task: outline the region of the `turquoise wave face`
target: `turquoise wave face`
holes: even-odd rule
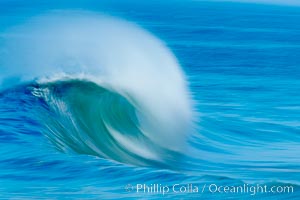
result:
[[[94,83],[82,80],[68,80],[64,81],[59,81],[43,84],[32,88],[32,93],[46,103],[46,108],[42,110],[43,107],[35,111],[38,121],[46,127],[43,133],[47,136],[58,150],[64,152],[75,152],[81,154],[86,154],[100,157],[124,163],[142,166],[157,166],[173,167],[171,164],[175,162],[179,157],[179,153],[173,152],[165,147],[158,144],[146,135],[148,130],[143,129],[138,116],[143,115],[142,111],[137,104],[133,105],[123,96],[114,91],[102,87]]]
[[[53,1],[40,4],[32,2],[0,1],[0,78],[1,82],[0,103],[0,199],[205,199],[299,199],[300,161],[299,153],[300,79],[300,39],[300,12],[298,7],[291,7],[217,2],[179,1],[168,2],[104,1],[71,1]],[[102,16],[102,12],[116,17]]]

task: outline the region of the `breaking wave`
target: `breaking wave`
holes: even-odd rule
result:
[[[6,50],[0,60],[4,72],[0,78],[2,88],[10,87],[15,84],[34,80],[32,94],[41,99],[45,104],[44,109],[37,110],[37,116],[45,128],[44,132],[57,149],[64,152],[73,151],[78,153],[95,155],[121,162],[138,165],[150,165],[155,164],[169,165],[176,160],[185,147],[186,136],[192,131],[193,121],[193,115],[192,104],[185,78],[175,57],[163,43],[146,31],[131,23],[111,17],[86,12],[60,11],[37,17],[20,26],[7,31],[5,43]]]

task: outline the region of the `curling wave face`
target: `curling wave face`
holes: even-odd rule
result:
[[[95,155],[121,162],[139,165],[164,164],[170,164],[172,160],[177,160],[185,145],[185,139],[192,129],[193,113],[186,81],[174,56],[163,43],[144,30],[133,24],[110,17],[84,12],[54,12],[50,14],[34,18],[26,24],[15,28],[7,32],[6,52],[0,60],[4,73],[0,78],[3,88],[19,82],[36,80],[32,94],[44,100],[47,106],[46,110],[38,115],[40,120],[45,126],[45,134],[59,150]]]

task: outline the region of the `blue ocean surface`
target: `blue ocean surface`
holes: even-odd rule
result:
[[[171,1],[98,1],[94,0],[86,1],[37,1],[1,0],[0,8],[0,199],[253,199],[300,199],[300,7],[243,3],[175,0]]]

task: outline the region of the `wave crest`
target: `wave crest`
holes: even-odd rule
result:
[[[47,128],[46,134],[61,151],[69,148],[77,152],[101,156],[123,162],[141,165],[147,165],[151,162],[167,163],[179,152],[183,151],[187,134],[191,131],[193,120],[193,112],[188,88],[183,74],[176,59],[169,49],[159,40],[135,24],[114,18],[86,12],[54,12],[49,14],[34,18],[24,25],[14,28],[7,35],[6,42],[6,54],[0,59],[5,73],[0,79],[4,83],[13,84],[10,77],[17,77],[22,81],[36,79],[39,85],[32,93],[43,98],[49,106],[52,114],[40,116]]]

